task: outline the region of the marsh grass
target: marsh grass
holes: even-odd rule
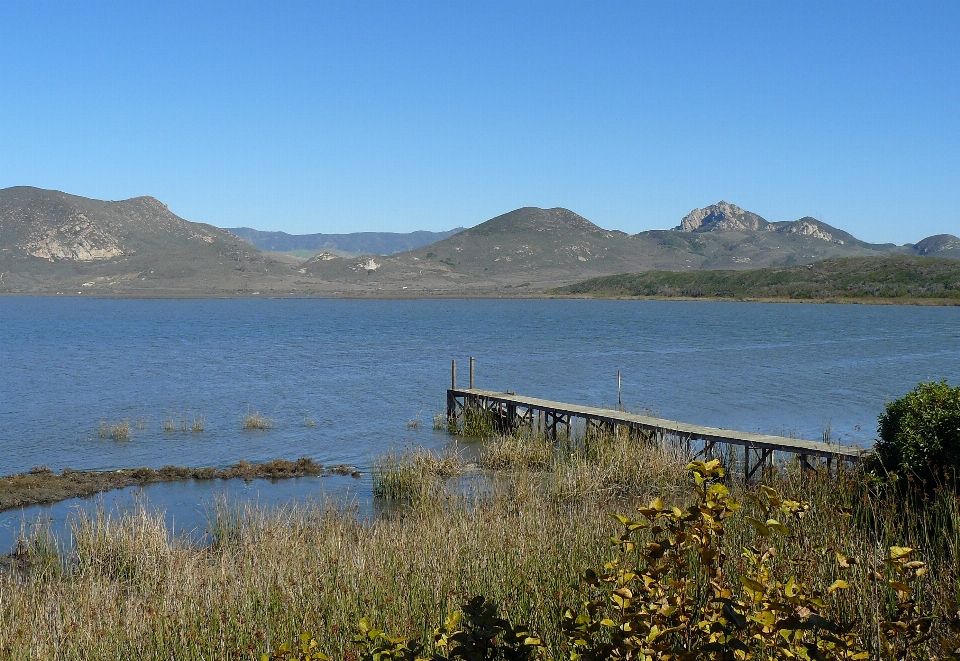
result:
[[[205,431],[206,425],[206,421],[204,415],[194,416],[190,429],[191,432],[196,433],[201,433]]]
[[[63,569],[63,550],[62,545],[52,531],[50,520],[39,517],[32,525],[22,521],[20,531],[12,558],[15,564],[29,567],[33,575],[48,576],[59,574]]]
[[[421,426],[420,416],[422,412],[418,412],[415,418],[407,421],[406,425],[408,429],[419,429]]]
[[[182,412],[182,414],[171,411],[167,415],[162,422],[163,431],[167,433],[187,433],[190,427],[187,414]]]
[[[481,448],[478,463],[481,467],[492,470],[522,469],[539,470],[547,470],[553,465],[555,457],[555,443],[543,435],[522,427],[514,433],[498,435],[485,441]]]
[[[447,418],[445,413],[441,412],[436,412],[433,417],[433,429],[438,431],[447,429],[448,423]]]
[[[494,416],[490,411],[480,408],[466,406],[459,416],[445,420],[447,429],[451,433],[476,438],[486,438],[494,435],[496,429]],[[436,426],[436,417],[434,425]]]
[[[117,441],[128,441],[131,437],[131,425],[127,420],[111,423],[101,420],[98,427],[98,433],[100,438],[108,438]]]
[[[394,505],[372,519],[360,519],[355,510],[327,502],[273,510],[218,501],[210,523],[212,544],[200,546],[170,536],[161,514],[142,508],[119,514],[81,514],[70,524],[76,552],[60,542],[42,542],[41,548],[57,550],[61,571],[43,571],[28,565],[19,572],[0,572],[0,657],[108,660],[126,658],[255,658],[306,631],[314,631],[321,649],[332,658],[356,659],[352,644],[358,620],[369,616],[380,629],[429,642],[435,627],[466,598],[480,593],[499,604],[504,618],[525,623],[542,638],[550,658],[569,658],[560,621],[565,608],[578,609],[595,594],[580,583],[583,569],[601,567],[612,557],[609,539],[623,529],[609,514],[636,515],[636,508],[661,495],[667,510],[697,501],[680,449],[617,434],[555,445],[549,465],[529,461],[530,447],[519,450],[506,441],[491,457],[505,457],[484,488],[465,493],[445,486],[465,477],[463,459],[414,448],[380,458],[374,471],[375,490]],[[852,587],[825,596],[825,612],[856,627],[873,659],[946,658],[937,651],[952,600],[960,593],[960,500],[955,489],[943,488],[922,499],[906,499],[891,491],[879,490],[857,473],[802,472],[789,462],[767,476],[767,486],[810,506],[791,534],[761,538],[746,516],[761,517],[761,488],[728,481],[733,497],[743,504],[743,512],[725,519],[722,568],[738,600],[746,598],[738,578],[751,570],[743,549],[760,543],[773,550],[767,557],[771,573],[783,582],[790,578],[823,592],[841,575]],[[930,569],[925,580],[915,583],[914,601],[937,615],[928,639],[900,656],[883,651],[879,624],[898,609],[898,592],[884,580],[870,580],[870,571],[885,571],[888,547],[911,546]],[[637,548],[646,550],[652,531],[636,532]],[[695,553],[686,560],[695,568],[699,562]]]
[[[445,481],[463,473],[465,463],[462,455],[456,447],[448,449],[439,454],[435,454],[421,447],[416,447],[405,452],[390,452],[379,457],[374,464],[373,475],[373,492],[376,498],[389,501],[398,501],[412,503],[423,502],[442,493]]]
[[[275,425],[273,419],[263,415],[257,411],[248,411],[241,420],[241,428],[245,430],[265,430],[272,429]]]
[[[86,577],[124,584],[160,583],[167,574],[171,557],[175,555],[180,541],[171,539],[163,512],[148,509],[144,503],[140,501],[133,510],[119,517],[107,515],[102,507],[92,513],[80,510],[70,527],[73,546],[72,569],[78,577]]]
[[[302,422],[303,426],[309,428],[316,427],[316,421],[312,418],[304,416]]]
[[[556,599],[572,604],[579,562],[602,560],[610,523],[596,508],[585,503],[559,506],[550,502],[516,502],[516,493],[492,495],[481,506],[463,497],[439,496],[399,513],[363,524],[355,512],[321,504],[268,512],[251,505],[220,512],[216,543],[202,548],[170,537],[157,514],[136,511],[118,515],[93,515],[72,525],[81,550],[64,560],[70,569],[58,577],[33,574],[28,581],[0,574],[0,654],[12,658],[108,659],[125,658],[252,658],[307,629],[322,632],[323,649],[334,658],[349,658],[357,620],[374,612],[378,622],[395,630],[429,636],[435,623],[467,594],[479,590],[504,604],[505,613],[515,618],[531,613],[535,627],[544,631],[555,617]]]

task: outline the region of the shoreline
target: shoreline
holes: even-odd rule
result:
[[[518,295],[505,294],[501,292],[473,293],[464,292],[444,294],[388,293],[384,292],[372,293],[332,293],[269,295],[240,293],[230,294],[167,292],[153,295],[131,294],[93,294],[85,295],[38,292],[0,292],[0,298],[30,297],[35,298],[77,298],[111,300],[224,300],[247,299],[282,300],[519,300],[615,300],[746,303],[772,303],[921,306],[950,307],[960,306],[960,298],[942,298],[838,297],[807,299],[780,297],[721,297],[641,296],[610,294],[555,294],[547,292],[530,292]]]
[[[332,475],[359,477],[361,472],[352,466],[339,465],[328,468],[310,458],[303,457],[295,461],[277,459],[262,463],[239,462],[227,468],[194,468],[179,466],[166,466],[156,469],[146,467],[108,471],[74,471],[68,468],[59,474],[44,466],[29,471],[0,477],[0,512],[38,505],[49,505],[75,498],[84,498],[111,491],[134,486],[144,486],[157,483],[193,480],[264,479],[278,480],[305,477],[324,477]]]

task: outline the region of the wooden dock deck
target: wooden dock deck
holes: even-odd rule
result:
[[[447,417],[455,422],[469,409],[486,411],[494,416],[495,424],[504,429],[513,429],[521,425],[529,425],[556,439],[558,435],[571,433],[574,420],[582,420],[586,428],[604,428],[610,430],[622,427],[648,434],[658,439],[674,439],[684,444],[690,457],[713,455],[717,445],[738,446],[743,449],[743,476],[748,480],[765,465],[772,465],[775,453],[797,455],[802,466],[812,469],[811,461],[825,462],[829,471],[835,461],[857,463],[862,453],[861,449],[824,442],[709,427],[637,414],[624,411],[554,401],[507,392],[499,392],[473,388],[456,388],[455,366],[452,386],[447,392]],[[473,379],[473,366],[471,361],[471,387]]]

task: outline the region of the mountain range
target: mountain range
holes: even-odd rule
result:
[[[369,254],[387,255],[415,249],[444,239],[466,229],[462,227],[440,232],[418,231],[406,233],[380,232],[362,232],[343,234],[312,234],[294,235],[279,231],[262,231],[245,227],[240,228],[223,228],[262,250],[287,253],[295,256],[310,257],[322,251],[348,257]]]
[[[795,221],[773,222],[723,201],[689,213],[675,229],[647,231],[632,235],[616,230],[604,229],[568,209],[521,208],[495,218],[426,247],[385,257],[338,258],[331,254],[319,254],[301,266],[306,274],[362,290],[405,288],[409,290],[431,292],[483,290],[495,286],[502,290],[528,287],[532,291],[603,275],[654,270],[688,270],[745,269],[808,263],[833,257],[870,257],[899,254],[916,254],[960,258],[960,240],[948,235],[933,236],[914,245],[874,244],[860,241],[848,233],[808,216]]]
[[[745,269],[808,263],[831,257],[914,255],[960,258],[960,239],[946,233],[903,246],[867,243],[812,217],[773,223],[724,201],[691,212],[673,229],[630,234],[603,228],[567,209],[520,208],[427,245],[387,255],[376,252],[345,258],[328,249],[307,260],[262,250],[231,232],[180,218],[152,196],[119,201],[101,201],[30,187],[0,189],[0,293],[46,293],[148,296],[265,295],[526,295],[596,276],[653,270]],[[372,240],[373,232],[338,237],[344,247],[348,240]],[[414,234],[392,236],[395,240],[415,241]]]

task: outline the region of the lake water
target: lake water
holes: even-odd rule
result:
[[[617,369],[623,374],[623,404],[628,408],[647,408],[662,416],[705,425],[820,439],[826,426],[845,444],[871,445],[884,401],[901,396],[922,380],[960,381],[960,308],[643,301],[546,300],[321,300],[315,299],[133,300],[9,297],[0,300],[0,475],[24,471],[36,466],[101,470],[160,465],[225,466],[243,459],[254,461],[309,456],[326,464],[350,463],[365,472],[363,478],[321,478],[276,485],[265,482],[158,485],[141,491],[183,523],[200,526],[214,493],[271,504],[333,493],[364,501],[370,493],[369,469],[377,454],[410,443],[440,448],[449,438],[432,430],[431,419],[444,405],[451,359],[458,358],[462,385],[466,380],[468,356],[477,357],[476,386],[595,406],[617,404]],[[7,547],[22,522],[43,513],[60,519],[76,502],[0,514],[0,551]],[[125,443],[98,437],[99,421],[146,421]],[[204,433],[166,433],[162,420],[204,417]],[[250,410],[273,418],[271,431],[242,431],[239,420]],[[129,504],[139,489],[106,496],[107,503]],[[408,428],[408,421],[420,418],[420,428]]]

